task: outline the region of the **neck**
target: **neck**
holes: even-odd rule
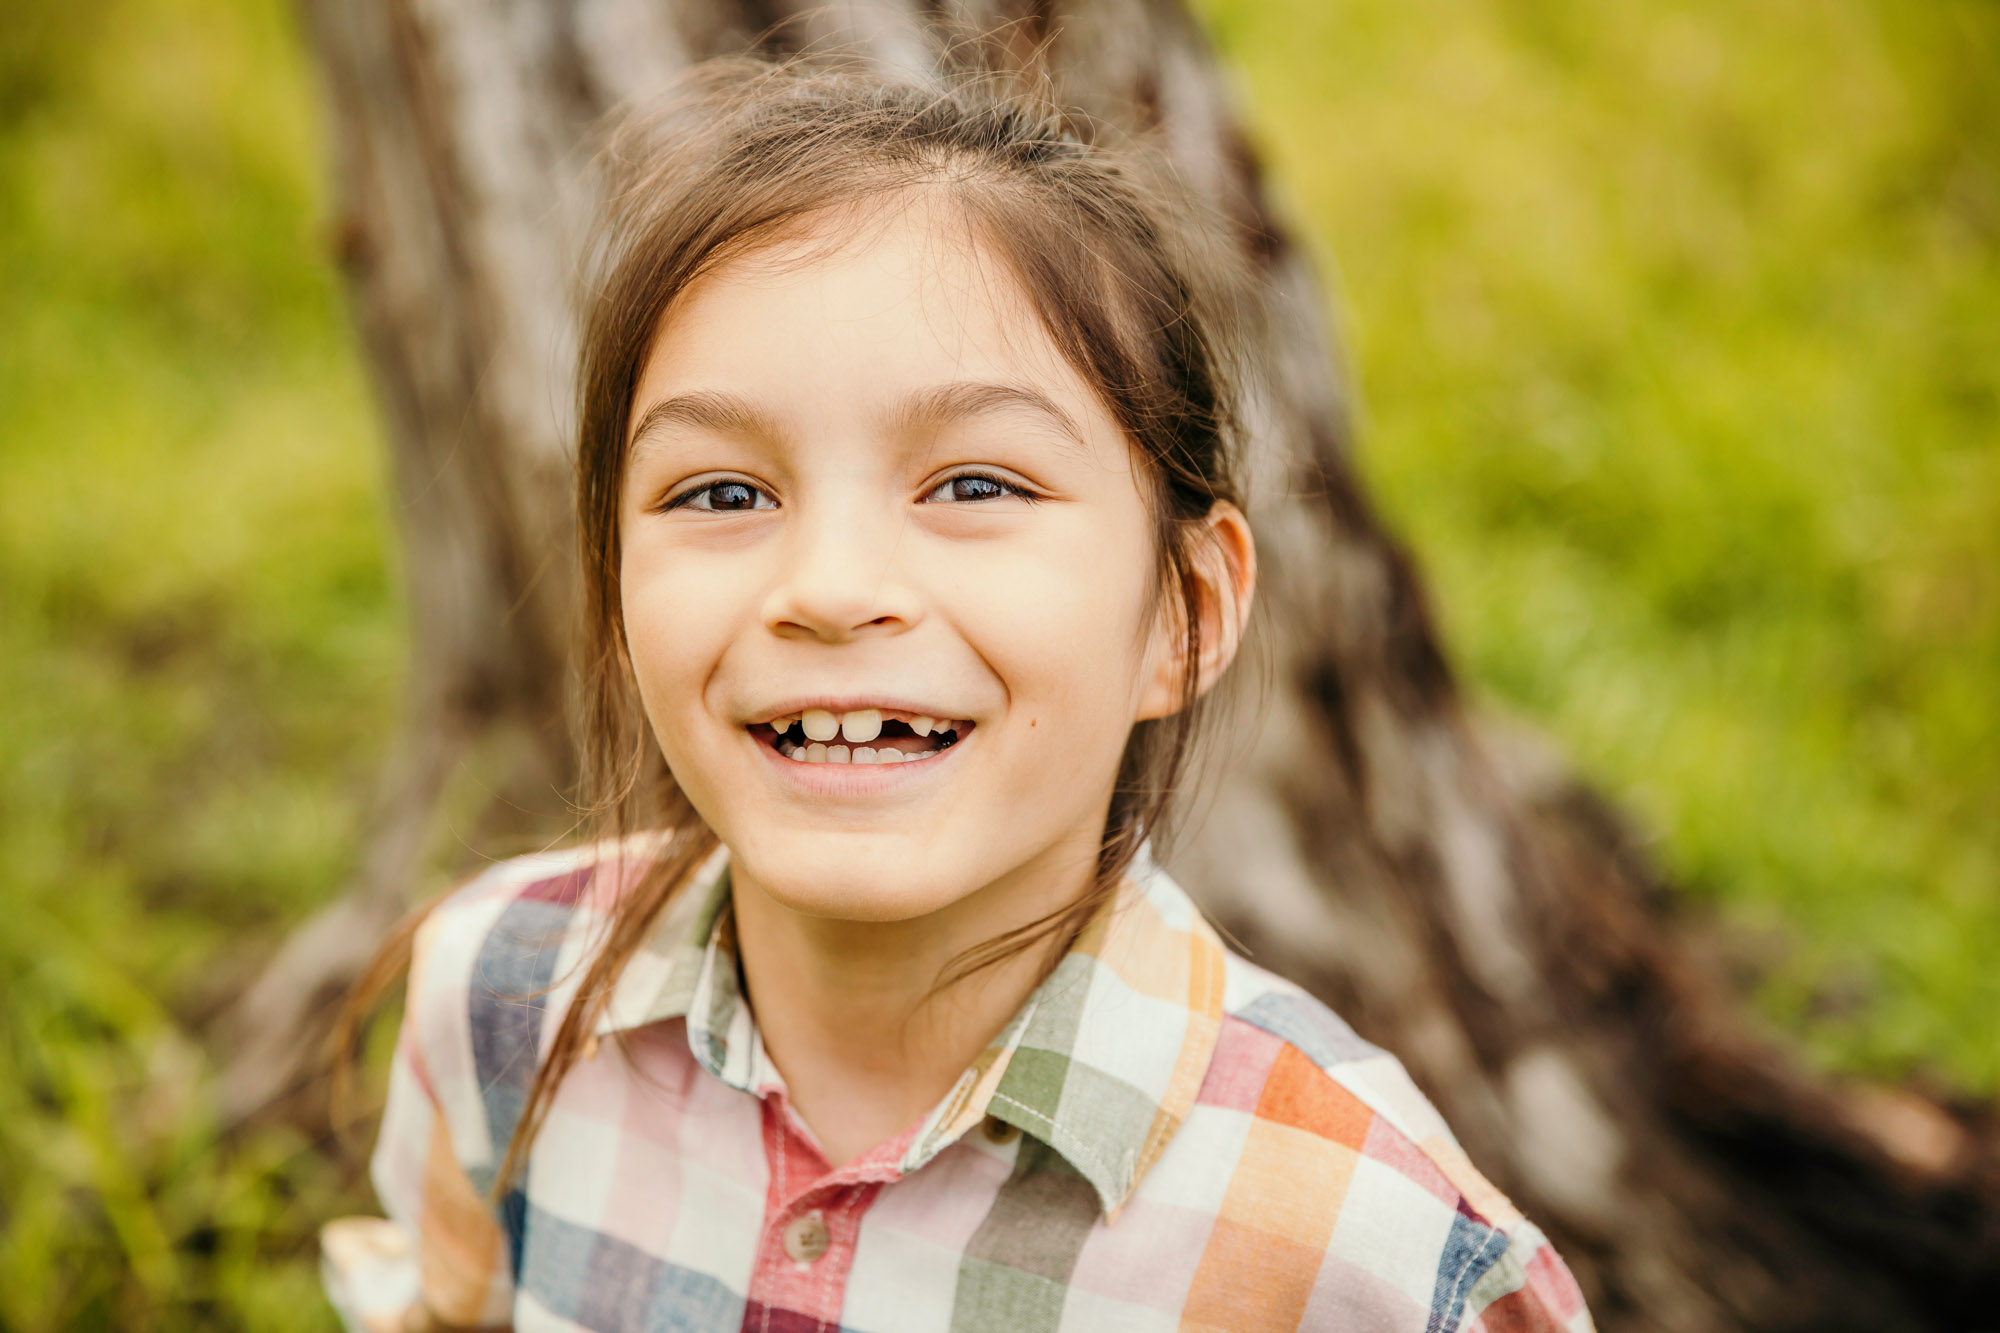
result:
[[[939,990],[936,985],[952,962],[965,952],[1075,902],[1090,886],[1097,858],[1095,848],[1056,848],[933,914],[905,921],[863,922],[806,916],[779,903],[738,865],[732,867],[732,892],[740,954],[751,1006],[767,1053],[785,1079],[791,1102],[836,1167],[905,1130],[933,1107],[1027,1000],[1051,964],[1054,942],[1017,953]]]

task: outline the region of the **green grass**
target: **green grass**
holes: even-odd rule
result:
[[[392,717],[402,658],[372,411],[321,236],[323,164],[312,89],[284,3],[99,2],[11,15],[0,37],[0,689],[0,901],[8,923],[0,949],[0,1329],[327,1328],[307,1238],[348,1181],[315,1147],[276,1130],[218,1154],[207,1060],[192,1034],[282,928],[332,891],[353,859],[357,817]]]
[[[1458,663],[1482,696],[1547,728],[1645,820],[1676,879],[1739,926],[1784,941],[1760,1000],[1830,1067],[1890,1074],[1923,1067],[1984,1095],[2000,1084],[2000,369],[2000,9],[1985,0],[1707,0],[1622,9],[1560,0],[1203,0],[1293,207],[1325,254],[1367,406],[1362,461],[1369,483],[1428,568]],[[0,901],[0,1330],[328,1327],[313,1281],[312,1226],[359,1199],[347,1165],[279,1130],[218,1150],[209,1061],[194,1035],[281,931],[341,882],[394,711],[404,649],[375,419],[328,257],[316,97],[285,0],[44,0],[0,26]]]
[[[1831,1066],[1889,1074],[1920,1066],[1987,1095],[2000,1086],[2000,650],[2000,78],[2000,9],[1982,0],[1670,0],[1641,7],[1523,0],[1207,0],[1220,47],[1249,74],[1243,94],[1279,179],[1337,275],[1365,410],[1363,472],[1428,569],[1455,657],[1480,693],[1550,730],[1659,835],[1658,853],[1678,881],[1741,926],[1786,940],[1760,996],[1767,1012]]]

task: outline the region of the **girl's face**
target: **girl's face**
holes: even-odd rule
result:
[[[623,614],[643,702],[673,774],[749,880],[786,906],[813,916],[872,922],[915,919],[1005,880],[1031,875],[1075,886],[1094,862],[1121,753],[1134,720],[1168,713],[1177,703],[1176,643],[1156,610],[1154,529],[1131,447],[1097,395],[1058,352],[1015,282],[949,212],[917,203],[727,261],[683,292],[641,372],[621,501]]]

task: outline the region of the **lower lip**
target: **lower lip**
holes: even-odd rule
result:
[[[746,737],[789,780],[804,791],[821,796],[868,795],[923,781],[928,774],[941,770],[971,739],[971,734],[925,759],[884,764],[816,763],[791,759],[759,738],[746,733]]]

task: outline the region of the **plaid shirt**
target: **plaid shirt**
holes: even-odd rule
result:
[[[1590,1330],[1575,1281],[1541,1233],[1475,1170],[1402,1067],[1304,992],[1231,954],[1165,873],[1144,864],[939,1105],[904,1133],[834,1170],[790,1104],[739,988],[722,852],[675,898],[649,946],[622,972],[597,1035],[622,1039],[587,1053],[564,1082],[519,1185],[489,1207],[492,1176],[625,862],[580,849],[503,861],[450,897],[422,927],[372,1176],[390,1219],[341,1219],[322,1236],[327,1289],[351,1329],[392,1330],[416,1308],[445,1323],[534,1329],[1032,1333],[1036,1330]]]

